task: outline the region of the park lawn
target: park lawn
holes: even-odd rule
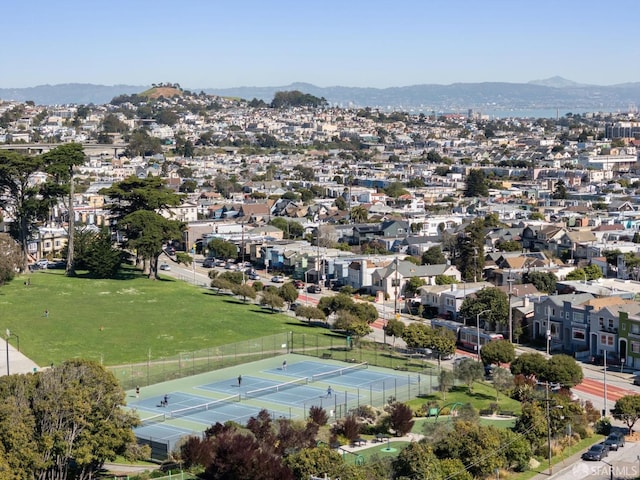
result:
[[[460,385],[452,388],[446,395],[446,400],[443,400],[441,392],[437,392],[430,395],[424,395],[418,398],[412,400],[406,403],[416,412],[423,404],[428,403],[435,402],[439,408],[455,403],[465,404],[470,403],[475,409],[480,410],[489,409],[490,405],[496,402],[496,391],[490,384],[482,382],[475,382],[473,386],[473,390],[470,395],[466,385]],[[519,402],[504,395],[500,394],[498,403],[500,411],[509,411],[517,415],[522,411]],[[444,413],[449,414],[446,410]]]
[[[478,424],[485,426],[493,426],[499,428],[505,428],[512,429],[515,425],[515,418],[492,418],[480,417]],[[424,425],[428,423],[435,423],[437,417],[420,417],[416,418],[411,432],[417,434],[424,434]],[[451,420],[451,417],[447,416],[438,417],[438,422],[447,422]]]
[[[30,274],[31,285],[25,286],[26,274],[0,288],[0,315],[2,326],[11,332],[10,342],[38,364],[44,366],[72,358],[92,359],[107,365],[114,365],[158,359],[196,350],[289,331],[322,334],[329,336],[335,335],[325,329],[309,327],[296,319],[269,311],[255,304],[244,304],[241,300],[166,277],[159,281],[150,280],[137,271],[129,269],[121,280],[100,280],[78,277],[66,277],[62,270],[47,270]]]

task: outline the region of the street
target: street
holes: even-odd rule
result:
[[[640,474],[640,443],[626,443],[625,447],[621,448],[617,451],[613,451],[602,461],[585,461],[581,459],[576,461],[568,460],[565,467],[564,462],[560,464],[556,464],[554,468],[556,472],[551,478],[555,480],[581,480],[585,479],[589,480],[604,479],[626,479],[637,478]]]
[[[632,384],[633,375],[628,372],[621,372],[608,368],[606,376],[606,403],[604,393],[604,384],[605,380],[604,367],[583,363],[584,381],[571,390],[583,401],[591,401],[595,408],[599,410],[610,410],[618,399],[625,395],[640,394],[640,388]],[[211,283],[208,274],[210,269],[202,267],[203,256],[197,255],[195,265],[187,266],[170,261],[171,270],[164,270],[160,273],[197,285],[206,287]],[[387,338],[383,328],[387,321],[393,317],[395,308],[400,307],[392,301],[381,303],[374,303],[380,315],[378,319],[371,324],[372,332],[365,338],[380,343],[390,343],[394,341],[395,346],[402,348],[405,344],[402,339]],[[321,294],[312,294],[300,289],[297,302],[307,305],[316,305],[320,298],[325,295],[335,295],[333,291],[325,289]],[[281,283],[271,283],[272,276],[263,271],[258,271],[262,282],[266,285],[280,286]],[[402,313],[398,319],[408,325],[415,321],[412,316]],[[525,347],[516,346],[517,354],[525,352],[536,352],[536,350]],[[458,350],[455,356],[467,356],[475,358],[475,354]],[[224,267],[213,267],[221,272],[228,271]],[[452,362],[443,361],[444,367],[452,366]]]

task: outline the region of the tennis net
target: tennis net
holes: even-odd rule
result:
[[[235,403],[240,401],[240,395],[237,394],[232,396],[221,399],[216,400],[202,404],[175,410],[170,411],[168,414],[170,418],[178,418],[190,415],[196,413],[209,410],[224,405]]]
[[[162,413],[163,414],[159,414],[143,419],[141,419],[141,426],[147,426],[155,424],[164,422],[166,419],[166,414]]]
[[[366,369],[368,368],[368,362],[358,364],[330,371],[312,375],[311,380],[313,382],[319,381],[323,380],[327,378],[331,378],[344,375],[354,371]]]
[[[298,379],[275,385],[252,390],[245,392],[245,398],[251,398],[269,394],[278,392],[301,385],[306,385],[309,381],[309,377],[303,377]]]

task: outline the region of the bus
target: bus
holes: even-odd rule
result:
[[[462,349],[473,352],[477,352],[478,334],[478,328],[466,326],[459,322],[441,319],[432,319],[431,324],[432,328],[444,328],[453,332],[456,338],[456,345]],[[487,343],[494,340],[503,339],[503,335],[498,333],[490,333],[480,329],[480,348]]]

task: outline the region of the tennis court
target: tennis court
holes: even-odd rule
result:
[[[409,384],[417,385],[419,378],[418,374],[408,375],[397,374],[369,369],[366,363],[337,368],[333,365],[311,361],[303,361],[287,367],[286,371],[282,372],[282,367],[267,371],[273,373],[281,372],[288,375],[308,378],[310,382],[323,382],[358,388],[371,388],[375,391],[384,391],[392,388],[403,387]]]
[[[138,399],[134,391],[128,392],[129,408],[137,410],[142,420],[142,426],[135,430],[136,436],[143,442],[152,442],[152,448],[164,444],[166,455],[173,450],[179,438],[191,434],[201,435],[210,425],[231,421],[244,424],[252,417],[256,417],[261,410],[267,410],[273,418],[306,418],[312,405],[324,408],[332,419],[343,418],[350,410],[365,404],[379,406],[386,404],[390,398],[407,399],[419,394],[419,380],[411,376],[363,364],[346,365],[333,359],[326,362],[310,361],[308,357],[292,354],[280,357],[272,358],[149,386],[142,388]],[[159,453],[156,458],[163,459]],[[284,358],[288,364],[283,365]]]

